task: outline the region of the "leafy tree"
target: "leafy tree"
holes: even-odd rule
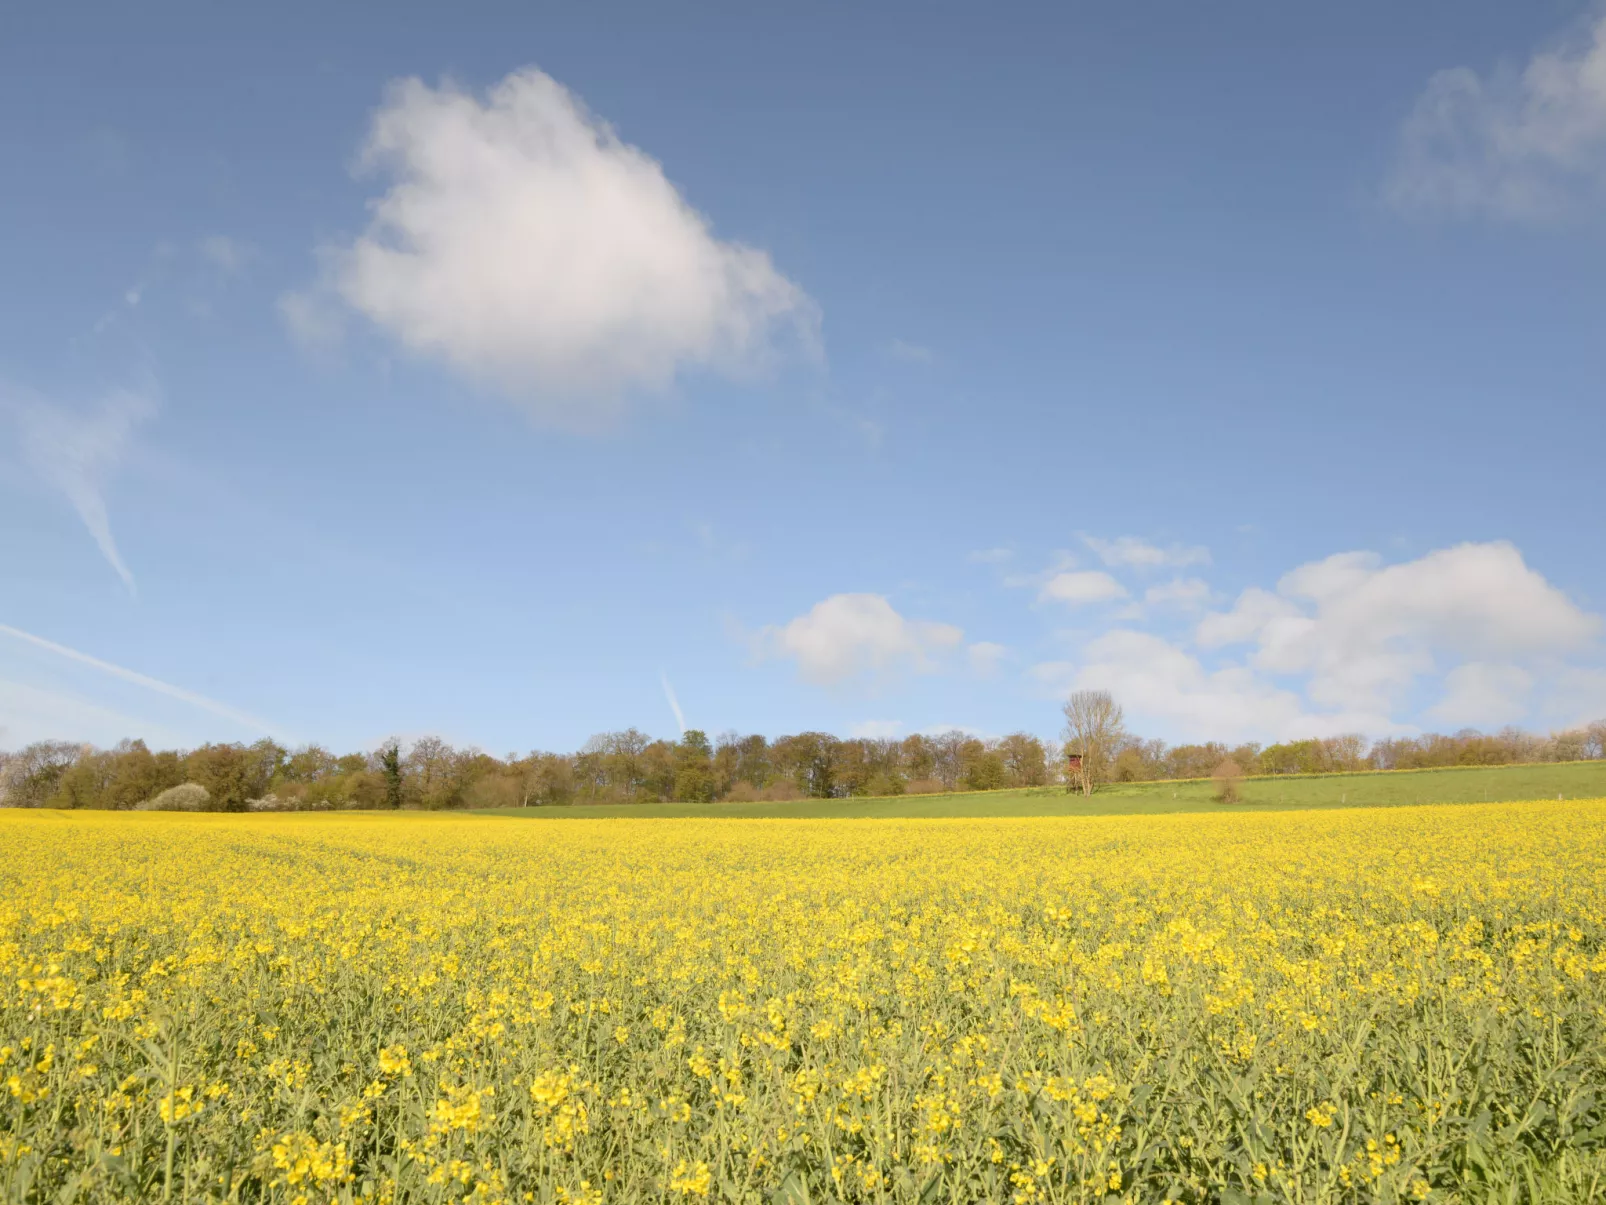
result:
[[[933,775],[943,783],[945,789],[951,791],[958,787],[963,773],[963,752],[968,742],[974,738],[959,730],[951,730],[927,738],[927,745],[931,754]]]
[[[846,796],[864,796],[870,794],[872,782],[880,770],[875,742],[857,738],[833,742],[831,749],[830,777],[834,794]]]
[[[925,735],[915,734],[906,738],[901,742],[899,753],[902,772],[911,781],[936,779],[936,758],[929,739]]]
[[[1034,787],[1044,785],[1048,780],[1047,757],[1043,742],[1035,736],[1020,731],[1004,737],[998,744],[997,751],[1003,760],[1006,772],[1006,785],[1014,787]]]
[[[770,744],[763,735],[751,735],[740,738],[736,746],[738,754],[737,777],[757,790],[762,790],[767,787],[775,776],[775,769],[771,754]]]
[[[673,750],[673,798],[678,801],[693,802],[710,802],[715,797],[716,785],[713,762],[713,750],[705,733],[695,728],[685,732]]]
[[[142,740],[121,743],[114,752],[114,762],[102,806],[120,810],[132,809],[140,803],[182,783],[184,779],[180,758],[175,751],[161,751],[153,754]]]
[[[1007,781],[1007,768],[1002,754],[994,749],[989,749],[983,741],[973,740],[966,743],[962,751],[962,783],[969,790],[989,790],[1003,787]]]
[[[88,747],[64,741],[41,741],[30,744],[7,759],[0,782],[0,802],[17,807],[41,807],[54,795],[62,778]]]
[[[63,809],[100,808],[106,806],[104,802],[115,762],[115,754],[84,749],[69,767],[57,778],[55,789],[46,802],[46,806]]]
[[[1112,770],[1112,780],[1118,782],[1136,782],[1143,781],[1151,777],[1146,771],[1145,760],[1140,749],[1133,746],[1128,746],[1120,751],[1115,758]]]
[[[379,760],[384,783],[384,794],[386,806],[392,809],[400,809],[403,799],[403,775],[401,755],[399,743],[393,740],[383,745],[379,751]]]
[[[675,774],[675,745],[663,740],[649,742],[641,751],[637,760],[639,778],[636,789],[636,796],[650,800],[663,801],[673,798]]]
[[[267,784],[261,777],[266,761],[255,747],[249,748],[236,744],[208,744],[190,752],[184,760],[184,779],[204,788],[209,795],[212,809],[224,811],[244,811],[248,801],[265,793]]]
[[[778,739],[770,747],[777,768],[792,778],[799,792],[805,797],[830,798],[837,794],[834,767],[837,739],[828,733],[807,732]]]
[[[716,740],[712,765],[715,782],[715,798],[727,797],[739,779],[741,763],[741,737],[734,731],[722,732]]]
[[[418,807],[435,810],[461,806],[472,760],[482,755],[469,751],[460,752],[439,737],[425,736],[416,740],[403,760],[403,796],[406,801]]]

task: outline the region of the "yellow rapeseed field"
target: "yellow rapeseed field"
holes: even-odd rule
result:
[[[0,813],[0,1198],[7,1202],[196,1201],[748,1202],[1585,1201],[1606,1192],[1606,801],[1331,812],[1045,820],[521,821],[477,817]]]

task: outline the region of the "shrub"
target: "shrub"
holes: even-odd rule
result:
[[[1240,788],[1242,777],[1242,771],[1238,764],[1229,757],[1218,764],[1212,776],[1216,788],[1215,799],[1223,803],[1237,803],[1240,799]]]
[[[186,783],[168,789],[136,805],[136,810],[163,811],[197,811],[212,810],[212,798],[206,788],[194,783]]]
[[[903,795],[907,789],[902,778],[896,774],[881,772],[873,776],[868,783],[867,795],[881,797]]]
[[[906,786],[905,793],[913,795],[944,793],[947,789],[946,785],[940,780],[933,778],[911,780]]]

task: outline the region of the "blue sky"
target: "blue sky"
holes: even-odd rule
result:
[[[1606,714],[1601,470],[1606,184],[1606,9],[1583,4],[1427,3],[1311,7],[942,6],[282,6],[250,12],[195,6],[11,7],[0,30],[0,747],[48,736],[179,745],[270,735],[346,748],[425,731],[495,751],[572,748],[604,728],[677,732],[666,682],[694,727],[768,732],[1058,731],[1057,699],[1079,685],[1114,690],[1135,730],[1176,741],[1570,723]]]

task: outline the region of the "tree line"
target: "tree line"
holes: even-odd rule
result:
[[[959,731],[902,738],[842,738],[816,731],[774,738],[728,732],[711,739],[696,729],[673,741],[653,738],[633,728],[596,735],[575,753],[534,752],[500,758],[431,737],[341,755],[315,745],[290,750],[271,740],[154,752],[137,739],[106,749],[65,741],[41,741],[0,757],[0,805],[53,808],[263,810],[499,808],[587,803],[754,801],[911,794],[1054,786],[1090,791],[1105,783],[1212,777],[1225,762],[1246,776],[1598,759],[1606,756],[1606,721],[1544,737],[1509,728],[1491,735],[1475,731],[1373,741],[1352,735],[1266,745],[1207,743],[1172,745],[1126,733],[1119,706],[1097,692],[1081,692],[1066,704],[1067,726],[1061,743],[1021,732],[989,740]],[[1080,764],[1071,769],[1068,753],[1080,754]]]
[[[1219,742],[1169,746],[1162,740],[1145,740],[1126,731],[1122,708],[1107,691],[1084,690],[1073,693],[1063,705],[1067,784],[1088,794],[1103,783],[1212,778],[1232,782],[1246,776],[1309,774],[1591,760],[1606,758],[1606,720],[1541,736],[1510,726],[1492,735],[1468,728],[1451,735],[1438,734],[1369,740],[1357,733],[1263,745],[1251,742],[1232,746]]]

